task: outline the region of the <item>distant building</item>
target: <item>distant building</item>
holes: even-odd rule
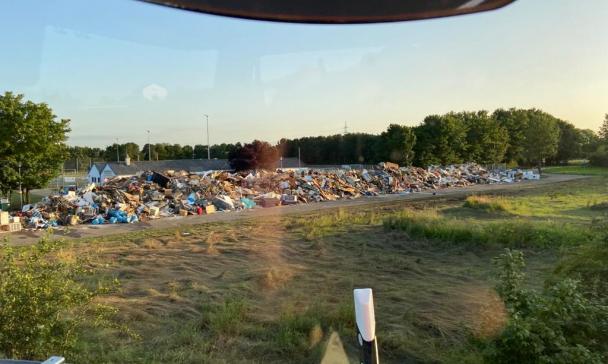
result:
[[[285,157],[281,159],[280,159],[275,162],[275,168],[282,169],[292,169],[303,168],[307,166],[302,162],[298,160],[298,158],[289,157]]]
[[[93,163],[90,168],[88,174],[88,181],[91,183],[100,183],[101,181],[101,173],[104,167],[105,167],[105,163]]]
[[[213,170],[230,170],[231,168],[226,159],[214,159],[210,160],[198,159],[170,160],[148,161],[132,161],[128,158],[123,162],[94,163],[89,170],[88,175],[88,179],[90,183],[102,184],[108,179],[115,177],[129,177],[141,174],[146,171],[156,171],[160,172],[168,170],[173,170],[178,171],[183,170],[195,173]]]

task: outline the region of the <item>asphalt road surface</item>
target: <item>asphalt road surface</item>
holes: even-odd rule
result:
[[[368,206],[376,204],[402,204],[407,207],[407,201],[416,201],[438,199],[463,199],[470,194],[507,192],[514,193],[523,190],[540,188],[544,185],[565,182],[588,177],[571,175],[550,174],[537,181],[525,181],[509,184],[474,185],[466,187],[458,187],[442,189],[435,192],[425,192],[406,194],[393,194],[344,200],[328,201],[317,203],[301,204],[268,208],[259,208],[228,212],[218,212],[214,214],[198,216],[177,217],[168,217],[131,224],[117,224],[95,225],[90,224],[73,226],[66,230],[56,229],[50,237],[52,239],[63,239],[86,238],[120,234],[147,229],[167,228],[216,222],[235,221],[252,218],[261,218],[271,216],[307,213],[341,207],[349,207]],[[10,244],[19,245],[31,244],[39,240],[46,232],[42,230],[34,231],[28,229],[17,233],[8,233],[0,234],[0,239],[7,238]]]

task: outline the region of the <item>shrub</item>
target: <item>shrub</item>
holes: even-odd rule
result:
[[[109,307],[100,305],[91,305],[91,300],[99,293],[108,291],[104,286],[92,291],[78,281],[78,277],[87,272],[84,268],[82,262],[76,259],[61,259],[57,255],[60,243],[43,240],[36,245],[19,251],[7,246],[1,246],[0,254],[0,353],[10,358],[31,359],[41,359],[53,354],[65,354],[72,349],[78,338],[79,329],[85,324],[101,325],[108,323],[106,314],[114,312]]]
[[[525,276],[523,272],[524,262],[522,252],[507,250],[495,260],[500,269],[497,290],[505,302],[510,317],[507,325],[500,335],[488,343],[484,355],[487,363],[602,363],[606,353],[606,340],[608,333],[608,307],[597,300],[585,297],[578,281],[570,279],[565,279],[550,285],[541,292],[529,291],[524,288]]]
[[[608,152],[603,150],[598,150],[590,155],[589,158],[589,164],[593,166],[602,167],[608,167]]]
[[[596,296],[608,302],[608,243],[604,241],[585,245],[572,251],[563,258],[556,269],[557,279],[561,279],[570,276],[574,276],[581,280],[589,296]],[[605,225],[602,229],[606,229]]]

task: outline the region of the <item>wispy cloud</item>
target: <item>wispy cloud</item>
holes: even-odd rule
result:
[[[168,93],[167,89],[157,84],[150,84],[142,89],[142,94],[144,98],[151,101],[158,100],[164,100],[168,95]]]

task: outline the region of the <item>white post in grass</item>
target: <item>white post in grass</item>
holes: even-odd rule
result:
[[[364,288],[362,289],[354,289],[354,301],[357,331],[357,339],[360,351],[360,364],[379,364],[379,358],[377,345],[377,341],[375,333],[375,320],[372,288]]]

